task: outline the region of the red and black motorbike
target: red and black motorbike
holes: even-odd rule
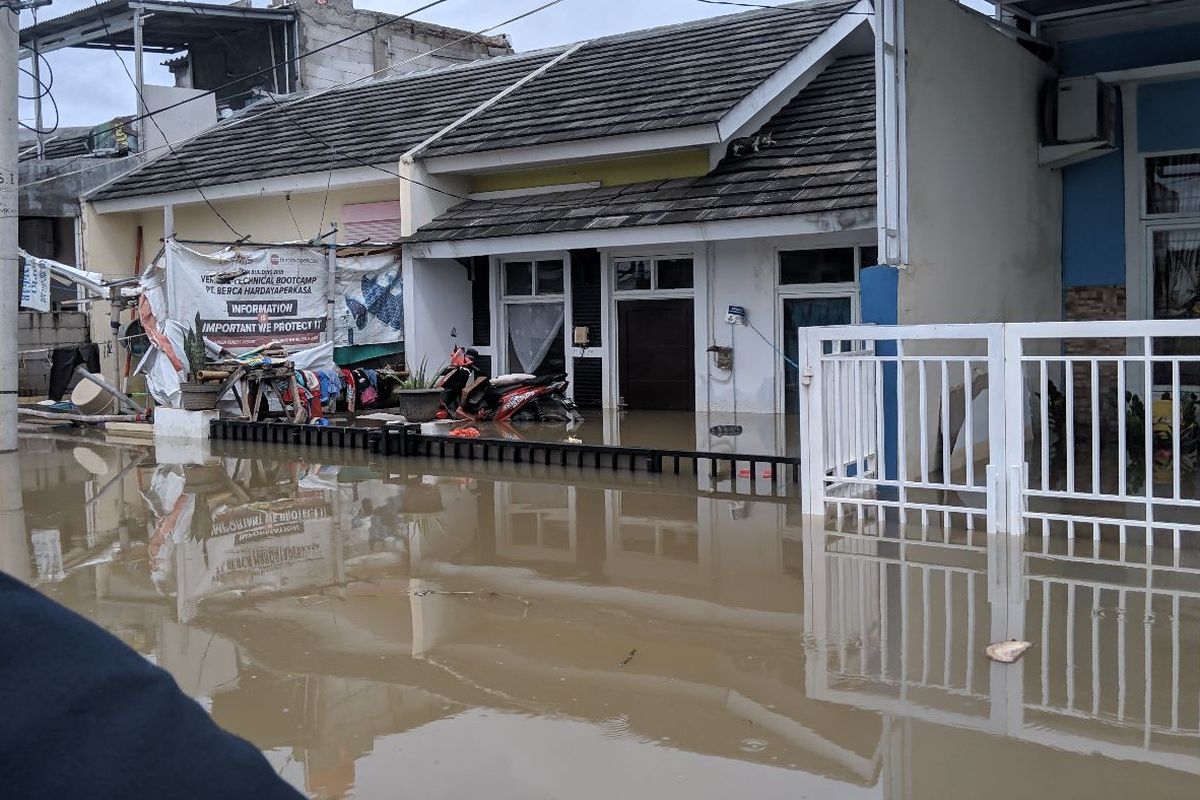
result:
[[[433,385],[442,390],[439,418],[469,420],[479,422],[491,421],[526,422],[578,425],[583,420],[575,404],[565,395],[568,384],[565,373],[540,376],[524,374],[503,375],[491,378],[477,366],[478,353],[472,348],[454,347],[448,366],[440,374]]]

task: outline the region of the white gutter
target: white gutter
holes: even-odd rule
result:
[[[417,156],[434,143],[479,115],[568,57],[586,44],[586,40],[577,43],[549,61],[505,88],[401,155],[400,161],[411,163]]]

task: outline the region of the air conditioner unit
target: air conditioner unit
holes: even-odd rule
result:
[[[1117,124],[1117,89],[1095,77],[1072,77],[1057,79],[1047,94],[1047,123],[1045,134],[1046,144],[1105,143],[1114,147]]]

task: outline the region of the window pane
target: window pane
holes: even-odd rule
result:
[[[1154,318],[1159,319],[1194,319],[1200,316],[1200,227],[1187,229],[1161,230],[1153,232],[1154,278]]]
[[[802,327],[829,325],[843,325],[852,323],[852,300],[847,297],[820,297],[816,298],[788,298],[783,301],[783,319],[785,366],[785,409],[787,414],[795,414],[799,412],[800,382],[799,370],[793,365],[799,362],[799,338],[795,332]]]
[[[863,267],[875,266],[879,264],[878,247],[874,246],[868,247],[860,247],[860,266]]]
[[[693,288],[693,259],[664,259],[657,262],[658,276],[657,289],[686,289]]]
[[[648,290],[652,288],[651,279],[651,266],[650,262],[643,260],[618,262],[616,266],[616,287],[617,291]]]
[[[1155,319],[1200,319],[1200,227],[1153,231],[1154,315]],[[1154,340],[1154,352],[1159,355],[1193,355],[1200,351],[1200,341],[1195,338],[1159,337]],[[1200,384],[1200,370],[1195,363],[1183,363],[1181,367],[1180,383],[1186,387]],[[1154,383],[1159,386],[1170,386],[1173,380],[1171,365],[1161,361],[1154,366]]]
[[[832,249],[797,251],[785,251],[780,253],[780,284],[809,284],[854,281],[854,248],[838,248]]]
[[[505,266],[505,295],[533,295],[532,266],[531,262],[507,262]]]
[[[1181,155],[1147,158],[1146,163],[1147,187],[1146,207],[1149,214],[1167,214],[1200,213],[1200,154]]]
[[[562,294],[564,290],[563,263],[561,260],[537,262],[537,294],[541,295],[548,294]]]

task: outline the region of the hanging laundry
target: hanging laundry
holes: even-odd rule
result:
[[[48,398],[56,402],[61,400],[69,387],[75,370],[78,366],[83,365],[92,373],[100,373],[100,357],[98,347],[94,344],[79,345],[55,348],[52,353],[48,392]]]

